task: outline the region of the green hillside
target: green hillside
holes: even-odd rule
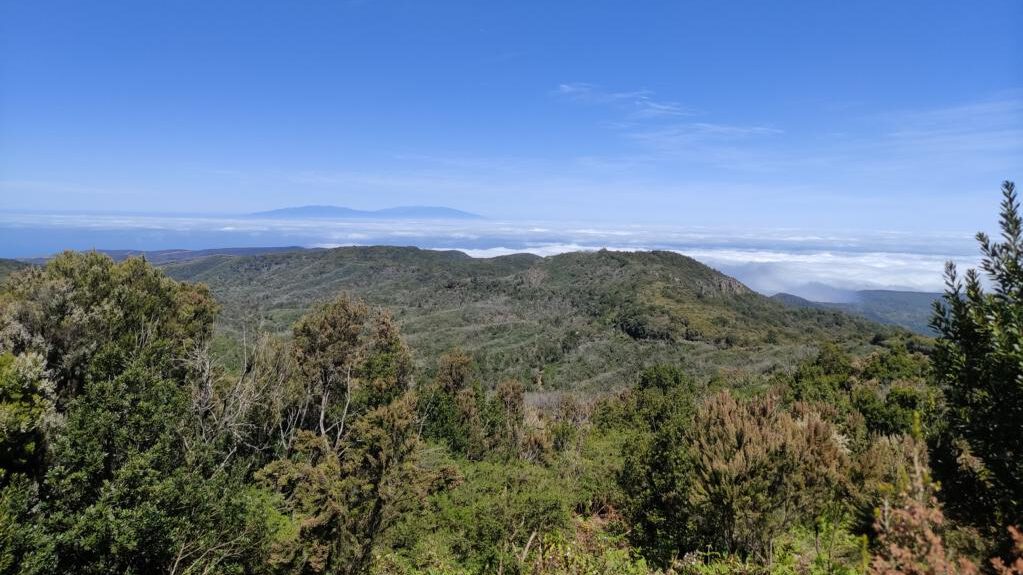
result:
[[[933,303],[941,298],[941,294],[935,293],[882,290],[864,290],[857,292],[858,300],[848,304],[837,304],[835,308],[854,313],[858,313],[871,320],[904,327],[918,333],[931,336],[935,335],[929,326],[933,312]]]
[[[863,290],[853,292],[854,301],[841,303],[812,301],[784,292],[771,297],[775,300],[799,308],[834,309],[861,316],[872,321],[902,327],[922,335],[934,336],[929,324],[933,313],[933,303],[942,297],[937,293],[887,290]]]
[[[609,388],[622,385],[637,368],[663,361],[683,363],[696,373],[714,375],[727,371],[757,374],[792,365],[822,339],[864,343],[882,327],[838,312],[815,309],[794,309],[755,293],[737,281],[687,257],[669,252],[578,252],[542,258],[524,254],[485,259],[471,258],[463,253],[387,247],[354,247],[240,257],[220,255],[165,265],[172,278],[207,283],[222,306],[220,333],[234,340],[259,328],[283,332],[312,305],[345,290],[391,311],[421,364],[456,345],[472,354],[485,377],[492,383],[506,377],[522,378],[546,389],[577,387]]]
[[[2,280],[8,275],[13,272],[28,266],[29,264],[15,260],[5,259],[0,259],[0,280]]]

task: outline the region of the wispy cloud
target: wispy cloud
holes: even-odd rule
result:
[[[596,104],[612,105],[624,111],[630,119],[638,120],[687,116],[694,115],[696,111],[677,102],[655,99],[654,93],[648,90],[620,91],[606,91],[587,83],[574,82],[560,84],[554,93],[575,101]]]
[[[790,132],[772,122],[738,123],[671,102],[663,102],[650,90],[608,91],[587,83],[564,83],[554,92],[574,102],[606,106],[610,114],[602,123],[613,134],[637,148],[623,153],[632,165],[700,166],[733,175],[800,174],[801,182],[818,181],[832,191],[846,193],[871,189],[903,193],[937,188],[960,189],[983,178],[1003,179],[1023,171],[1023,91],[1009,91],[983,99],[938,107],[831,115],[822,123]]]
[[[633,101],[639,99],[648,99],[652,93],[647,90],[626,91],[618,92],[601,90],[592,84],[580,82],[561,83],[556,90],[557,94],[581,101],[599,103],[612,103],[626,101]]]
[[[855,227],[887,226],[906,230],[949,229],[979,230],[990,223],[999,181],[1023,174],[1023,97],[1017,92],[941,107],[888,111],[856,111],[838,117],[830,113],[818,125],[792,120],[787,126],[766,120],[741,122],[710,112],[684,117],[665,115],[636,119],[636,101],[661,104],[655,94],[645,90],[607,91],[590,84],[571,83],[558,86],[553,97],[601,110],[599,121],[607,137],[575,155],[561,150],[551,155],[491,155],[456,149],[394,152],[369,162],[329,164],[302,169],[269,169],[248,174],[244,184],[286,191],[288,203],[335,203],[364,209],[421,202],[448,205],[493,216],[540,217],[550,214],[571,218],[585,215],[606,220],[712,222],[772,222],[778,225],[798,225],[803,221]],[[249,205],[251,210],[274,208],[280,205]],[[722,211],[724,200],[732,207]]]
[[[885,115],[880,119],[890,128],[880,141],[887,149],[902,156],[920,156],[934,160],[959,158],[960,161],[979,161],[985,164],[1013,164],[1017,167],[1023,167],[1023,94],[1016,93],[993,99],[942,108],[902,112]]]
[[[830,137],[817,148],[809,148],[804,157],[826,158],[828,169],[837,182],[867,186],[878,192],[886,191],[897,194],[905,200],[928,197],[935,194],[953,194],[961,200],[982,194],[1003,179],[1019,178],[1023,170],[1023,94],[1017,91],[952,105],[859,114],[854,129]]]
[[[675,153],[693,151],[695,147],[713,143],[719,144],[745,141],[756,137],[783,134],[782,130],[765,126],[730,125],[700,122],[678,123],[653,128],[626,132],[627,137],[657,150]]]
[[[606,91],[587,83],[563,83],[555,91],[558,95],[577,102],[607,105],[619,116],[603,123],[627,141],[642,147],[646,154],[671,157],[675,162],[679,159],[733,169],[765,165],[764,160],[752,156],[746,148],[750,140],[760,137],[781,135],[783,130],[767,125],[745,125],[703,120],[695,121],[689,117],[709,115],[675,102],[656,99],[655,94],[648,90],[620,91]]]

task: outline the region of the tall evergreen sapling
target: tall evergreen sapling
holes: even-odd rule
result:
[[[934,357],[934,372],[947,401],[946,426],[935,446],[933,460],[936,475],[941,481],[948,511],[955,517],[968,520],[981,528],[1000,531],[1007,525],[1023,522],[1023,349],[1023,223],[1014,183],[1006,181],[1002,186],[1003,198],[1000,217],[1001,241],[994,241],[983,233],[976,234],[983,255],[980,267],[990,281],[991,291],[983,289],[980,273],[971,268],[961,280],[952,262],[946,265],[946,291],[943,301],[936,303],[932,325],[940,334]]]

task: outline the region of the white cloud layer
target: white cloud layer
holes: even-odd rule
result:
[[[0,213],[0,257],[38,257],[66,249],[139,249],[143,250],[281,246],[330,247],[357,245],[411,245],[429,249],[460,250],[473,257],[494,257],[522,252],[545,256],[574,251],[605,249],[628,251],[658,249],[683,253],[737,278],[758,291],[769,294],[784,291],[806,294],[806,286],[820,285],[843,289],[903,289],[923,291],[941,291],[944,262],[954,259],[961,267],[976,266],[978,252],[969,234],[918,234],[824,230],[774,229],[763,230],[552,222],[458,221],[273,220],[241,217],[188,217],[184,216]]]

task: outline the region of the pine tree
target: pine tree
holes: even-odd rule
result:
[[[1014,184],[1007,181],[1002,186],[1003,198],[1000,217],[1001,241],[994,241],[982,232],[976,235],[983,256],[980,267],[990,282],[990,292],[983,288],[980,273],[971,268],[961,280],[952,262],[946,265],[947,289],[942,302],[936,303],[932,325],[940,334],[934,359],[934,371],[947,403],[946,426],[935,447],[933,460],[936,474],[944,486],[947,508],[956,517],[969,520],[979,526],[993,529],[1023,522],[1023,353],[1023,220]]]

